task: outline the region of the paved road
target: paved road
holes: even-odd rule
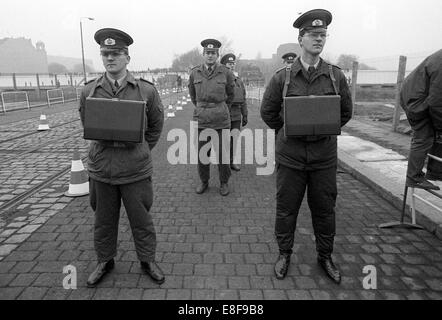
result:
[[[244,164],[240,173],[233,173],[230,185],[232,193],[226,198],[219,196],[218,189],[217,172],[213,166],[209,192],[198,196],[194,192],[198,179],[195,165],[170,165],[166,160],[167,148],[173,143],[166,141],[167,132],[173,128],[188,129],[192,108],[188,104],[176,117],[167,119],[164,133],[154,153],[154,205],[152,209],[158,237],[157,258],[167,277],[166,282],[159,287],[141,272],[135,253],[127,217],[123,211],[120,224],[119,247],[115,270],[95,289],[85,289],[85,283],[96,262],[92,243],[93,214],[88,204],[88,197],[77,198],[71,202],[54,191],[50,206],[33,209],[0,226],[0,265],[0,299],[248,299],[442,299],[442,243],[427,231],[392,230],[378,229],[377,224],[395,219],[401,214],[366,186],[344,172],[338,173],[337,232],[334,259],[343,272],[343,282],[339,287],[326,278],[317,266],[310,216],[306,203],[302,205],[295,242],[295,252],[287,278],[281,281],[273,277],[273,264],[277,256],[277,248],[273,235],[275,204],[275,176],[256,176],[256,166]],[[63,267],[70,264],[76,267],[78,274],[78,290],[63,290]],[[362,284],[364,276],[363,267],[373,264],[377,271],[377,290],[364,290]],[[264,128],[256,104],[250,107],[250,127]],[[22,242],[8,242],[13,236],[27,235]]]

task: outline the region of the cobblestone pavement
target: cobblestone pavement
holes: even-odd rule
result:
[[[273,264],[278,255],[273,233],[275,209],[275,176],[256,176],[256,166],[244,164],[240,172],[231,174],[231,195],[222,198],[218,192],[218,174],[213,165],[209,191],[201,196],[194,193],[198,178],[195,165],[170,165],[166,159],[167,148],[174,142],[167,142],[167,132],[173,128],[188,129],[193,107],[189,104],[173,118],[167,119],[161,140],[154,151],[154,205],[152,209],[158,238],[157,259],[166,274],[166,282],[161,285],[154,284],[139,268],[126,215],[123,211],[120,223],[119,248],[115,270],[95,289],[85,288],[86,278],[95,266],[95,255],[93,247],[93,213],[89,207],[87,196],[72,200],[55,195],[63,180],[52,186],[52,202],[14,218],[14,228],[8,228],[0,234],[0,278],[0,299],[269,299],[442,299],[442,243],[427,231],[378,229],[377,225],[398,216],[399,212],[366,186],[340,170],[338,175],[337,228],[334,259],[344,275],[340,287],[331,282],[316,265],[316,256],[309,211],[304,201],[299,218],[293,257],[288,276],[283,280],[277,280],[273,274]],[[74,290],[63,290],[63,268],[68,264],[77,268],[78,289]],[[362,284],[364,276],[363,267],[371,264],[377,269],[377,290],[364,290]],[[260,119],[257,103],[250,106],[250,128],[265,128]],[[10,240],[14,235],[17,239],[26,234],[24,241],[16,243]],[[21,225],[31,216],[40,221]]]

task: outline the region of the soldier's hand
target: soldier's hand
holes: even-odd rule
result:
[[[247,117],[243,117],[242,120],[242,126],[246,126],[248,122],[248,121]]]

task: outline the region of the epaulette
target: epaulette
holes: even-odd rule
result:
[[[278,73],[282,71],[287,69],[287,68],[285,65],[284,67],[280,67],[282,68],[276,70],[275,73]]]
[[[341,70],[341,69],[342,68],[337,65],[324,60],[325,64],[326,62],[327,64],[337,68]]]
[[[153,84],[152,82],[145,79],[141,77],[138,79],[138,80],[146,82],[154,86],[154,82]]]
[[[85,85],[89,84],[93,82],[98,78],[93,78],[93,79],[86,81],[84,85]]]

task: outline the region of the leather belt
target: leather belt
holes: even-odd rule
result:
[[[95,140],[99,143],[97,144],[100,144],[107,147],[118,148],[130,148],[137,144],[133,143],[126,143],[117,141],[99,140]]]
[[[219,105],[221,102],[216,103],[212,102],[197,102],[197,107],[209,108],[213,108],[219,106]]]
[[[315,142],[323,139],[327,137],[325,136],[306,136],[304,137],[299,137],[299,139],[303,140],[301,141],[310,142]]]

